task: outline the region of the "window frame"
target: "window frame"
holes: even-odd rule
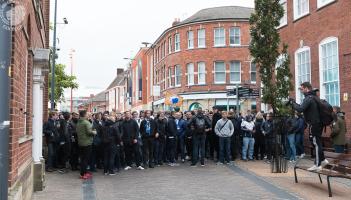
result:
[[[234,61],[230,61],[229,71],[230,77],[230,83],[232,84],[236,84],[241,83],[241,62],[236,60],[232,60]],[[234,74],[235,73],[239,73],[239,81],[232,81],[232,74]],[[234,63],[239,63],[239,71],[236,71],[232,70],[232,67]]]
[[[284,10],[284,14],[282,18],[280,20],[280,25],[276,28],[280,28],[286,25],[287,25],[288,21],[288,1],[286,0],[280,0],[280,4],[282,5]],[[284,6],[285,3],[285,8]]]
[[[240,46],[241,44],[241,28],[237,26],[232,26],[234,27],[230,27],[229,32],[229,40],[230,46]],[[239,43],[235,43],[235,38],[238,36],[236,35],[235,34],[235,29],[238,29],[239,31],[239,36],[238,34],[239,39]],[[234,37],[234,43],[231,43],[231,38]],[[232,31],[234,34],[234,35],[232,35]]]
[[[172,82],[173,77],[172,70],[173,72],[172,67],[169,67],[168,70],[168,82],[167,80],[168,84],[168,88],[172,88],[173,86],[173,80]]]
[[[294,12],[293,10],[294,21],[299,19],[309,14],[310,12],[310,5],[309,7],[310,1],[308,0],[293,0],[293,8]],[[298,3],[301,2],[302,4],[302,1],[307,1],[307,11],[304,13],[302,13],[298,14]]]
[[[322,0],[317,0],[317,9],[324,7],[336,1],[337,0],[327,0],[326,2],[322,2]]]
[[[172,37],[171,35],[168,39],[168,54],[171,54],[172,52]]]
[[[197,63],[198,67],[198,85],[205,85],[206,83],[206,63],[202,61]],[[204,71],[202,73],[200,70],[200,64],[203,64]],[[204,76],[204,81],[201,81],[200,83],[201,78],[200,80],[200,75],[203,74]]]
[[[175,73],[175,85],[174,83],[175,87],[180,87],[181,85],[181,81],[182,77],[181,77],[182,75],[181,70],[182,72],[181,67],[180,65],[175,65],[174,69]],[[180,72],[179,75],[177,75],[177,71],[178,67]],[[176,83],[179,81],[179,84]]]
[[[250,63],[250,83],[252,84],[256,84],[257,82],[257,67],[256,62],[255,64],[252,60]],[[252,73],[255,73],[255,81],[252,81]],[[252,65],[255,65],[256,70],[254,71],[252,71]]]
[[[340,69],[339,50],[339,45],[338,38],[336,37],[328,37],[324,39],[319,43],[319,63],[320,89],[320,98],[322,99],[326,99],[326,88],[325,86],[326,82],[324,79],[324,71],[323,53],[323,45],[326,45],[333,42],[336,42],[336,56],[337,68],[336,66],[337,71],[336,76],[337,74],[337,79],[338,89],[336,94],[339,94],[338,101],[336,105],[336,106],[340,106],[341,105],[340,90]],[[330,104],[334,106],[331,101]]]
[[[223,61],[214,61],[213,67],[214,73],[214,77],[213,75],[214,79],[214,84],[226,84],[226,63]],[[216,81],[216,74],[219,73],[224,73],[224,75],[225,79],[222,81]],[[218,71],[217,73],[216,67],[216,63],[223,63],[224,67],[224,71]]]
[[[187,85],[190,86],[195,85],[195,76],[193,75],[195,75],[194,71],[195,73],[194,63],[189,63],[186,65],[187,75]],[[192,73],[190,73],[189,68],[190,67],[192,67]],[[192,84],[190,81],[190,80],[192,80]],[[191,78],[192,75],[192,79]]]
[[[188,49],[194,49],[194,31],[190,30],[188,31],[187,32],[187,43],[188,41],[187,45],[188,43]]]
[[[179,52],[181,48],[180,47],[180,33],[176,33],[174,39],[175,37],[174,42],[175,46],[174,47],[174,52]],[[177,45],[178,43],[178,47]]]
[[[206,48],[206,29],[204,28],[200,29],[198,29],[198,48]],[[202,45],[200,45],[200,39],[203,39],[204,44]],[[199,37],[201,36],[200,33],[202,33],[203,30],[203,36],[205,37]]]
[[[311,81],[312,76],[311,69],[311,50],[309,46],[305,46],[300,48],[295,51],[295,89],[296,95],[295,93],[296,99],[296,101],[299,103],[301,103],[303,99],[301,97],[299,89],[300,87],[299,77],[302,76],[299,69],[299,54],[303,53],[304,52],[308,51],[309,63],[309,80],[307,81]],[[303,63],[306,64],[306,63],[307,62]]]
[[[217,27],[215,28],[214,29],[214,47],[225,47],[226,45],[226,31],[224,27]],[[216,34],[216,30],[223,30],[223,37],[217,37]],[[216,44],[216,42],[218,38],[223,38],[223,45],[222,43],[220,44]]]

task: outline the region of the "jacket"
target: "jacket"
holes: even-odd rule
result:
[[[242,120],[241,127],[241,128],[243,132],[243,137],[250,137],[250,138],[254,137],[254,133],[255,125],[253,121],[249,122],[244,120],[243,122]]]
[[[168,121],[165,117],[164,119],[157,119],[156,122],[156,130],[158,131],[156,131],[159,135],[158,139],[163,140],[164,140],[166,136],[167,126]]]
[[[211,128],[212,127],[211,123],[207,117],[206,117],[201,113],[199,114],[198,114],[191,119],[188,125],[188,128],[191,128],[191,126],[194,126],[195,129],[193,133],[196,134],[205,134],[205,129]],[[201,121],[204,120],[204,127],[199,127],[198,122],[199,121]]]
[[[305,126],[305,122],[303,118],[302,117],[298,117],[300,118],[297,118],[297,121],[298,127],[296,131],[296,134],[304,134]]]
[[[78,144],[80,146],[88,146],[92,145],[93,141],[93,139],[94,133],[92,129],[92,124],[87,120],[83,118],[82,118],[78,120],[77,128]]]
[[[166,133],[167,138],[173,138],[171,137],[175,138],[177,135],[177,126],[173,117],[171,117],[168,119]]]
[[[216,125],[214,130],[217,136],[222,137],[231,137],[233,135],[234,131],[234,127],[231,121],[231,120],[228,119],[226,120],[221,119],[217,121]]]
[[[54,119],[50,119],[44,124],[43,128],[43,132],[45,136],[47,144],[52,143],[57,143],[59,140],[58,126],[59,127],[58,121],[52,120]]]
[[[179,119],[177,124],[177,118],[175,121],[177,129],[177,133],[178,137],[184,137],[187,130],[187,122],[183,119]]]
[[[263,123],[263,119],[256,119],[255,124],[255,140],[259,141],[260,140],[264,140],[264,136],[261,129]]]
[[[216,125],[219,119],[220,120],[222,118],[221,114],[217,112],[213,114],[212,123],[212,129],[214,130]]]
[[[303,112],[305,119],[306,122],[311,125],[320,123],[320,117],[318,105],[315,99],[313,98],[318,98],[315,93],[316,92],[311,91],[306,94],[305,93],[305,97],[301,105],[300,105],[295,102],[292,103],[293,108],[300,113]]]
[[[136,139],[138,139],[139,129],[138,123],[135,120],[131,119],[129,120],[124,120],[124,121],[121,128],[123,135],[122,134],[122,139],[123,143],[129,144],[133,144],[133,140]]]
[[[286,128],[287,134],[295,134],[299,127],[299,125],[297,119],[298,118],[293,117],[289,117],[286,121]]]
[[[332,126],[332,130],[331,137],[333,145],[345,145],[346,142],[345,137],[347,129],[346,128],[345,120],[343,118],[339,117],[338,117],[336,121],[333,122]]]
[[[141,122],[140,127],[140,131],[142,138],[154,138],[154,137],[156,133],[157,128],[156,126],[156,122],[152,119],[150,118],[149,120],[145,119]],[[150,125],[150,134],[147,133],[147,125],[149,121]]]
[[[273,128],[273,121],[269,120],[266,120],[268,121],[264,121],[262,124],[261,129],[262,133],[266,136],[265,137],[269,138],[273,138],[274,137]]]
[[[115,145],[120,143],[120,140],[119,129],[114,126],[115,123],[113,121],[107,120],[106,120],[102,128],[102,141],[104,144],[105,145]]]

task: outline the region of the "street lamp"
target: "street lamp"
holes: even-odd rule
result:
[[[71,49],[70,52],[69,56],[70,54],[71,66],[71,76],[73,76],[73,64],[74,66],[73,61],[73,55],[75,52],[75,50],[73,49]],[[70,102],[71,102],[70,109],[71,114],[73,111],[73,90],[71,87],[71,93]]]
[[[55,109],[55,74],[56,56],[56,30],[57,24],[61,24],[59,23],[57,23],[57,0],[55,0],[54,20],[54,25],[53,42],[53,55],[52,68],[52,72],[51,89],[51,111],[54,111]],[[68,24],[68,22],[67,18],[63,18],[64,23],[62,24]]]

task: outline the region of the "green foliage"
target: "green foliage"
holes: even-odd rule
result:
[[[290,61],[289,56],[287,53],[287,45],[284,44],[281,52],[280,49],[280,37],[277,28],[280,24],[280,20],[284,14],[284,8],[280,5],[279,0],[255,0],[255,11],[250,18],[250,26],[251,24],[250,32],[252,39],[249,49],[259,70],[260,77],[263,84],[262,95],[262,102],[271,105],[274,113],[277,115],[289,114],[289,108],[285,106],[284,101],[287,99],[292,88],[291,80],[292,76],[289,67]],[[281,62],[277,64],[277,60],[281,54],[283,57]]]
[[[64,99],[64,90],[68,88],[76,89],[78,88],[78,84],[76,81],[76,77],[74,76],[67,75],[65,72],[65,68],[66,66],[62,64],[56,64],[55,71],[55,94],[54,99],[56,103],[58,102],[62,102]],[[51,99],[51,84],[52,74],[50,71],[49,78],[49,96]]]

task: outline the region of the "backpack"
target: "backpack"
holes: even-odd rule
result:
[[[205,120],[206,119],[197,117],[195,121],[196,128],[199,129],[205,129]]]
[[[320,99],[315,97],[312,99],[314,99],[317,104],[317,105],[319,112],[320,116],[320,120],[322,124],[324,127],[327,126],[331,125],[333,121],[333,108],[326,100],[322,99]]]

